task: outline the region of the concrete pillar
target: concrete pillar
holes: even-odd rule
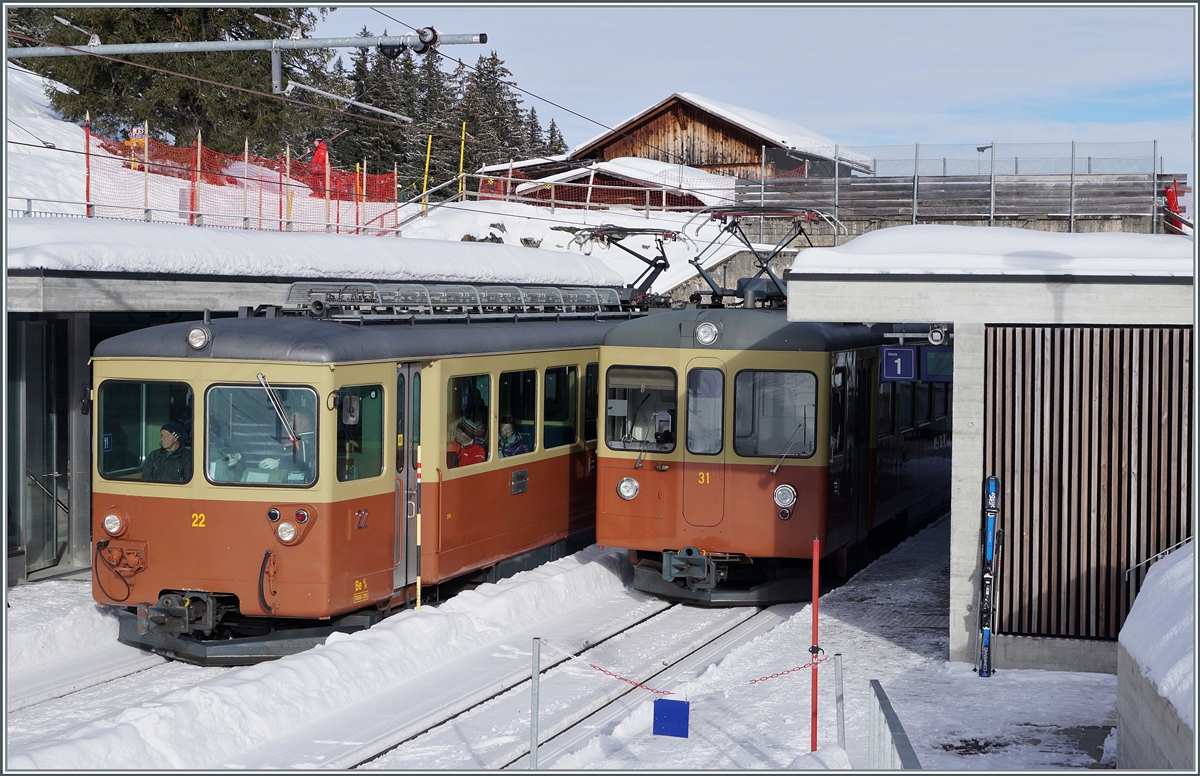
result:
[[[983,470],[984,454],[984,370],[985,324],[954,322],[953,447],[951,496],[950,617],[949,660],[975,663],[979,625],[977,615],[980,578],[981,483],[986,474]]]

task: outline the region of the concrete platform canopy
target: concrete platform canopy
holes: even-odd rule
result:
[[[1004,537],[997,594],[998,623],[993,650],[995,667],[1117,672],[1116,636],[1146,569],[1140,562],[1193,535],[1192,340],[1196,252],[1193,238],[1134,234],[1062,234],[996,227],[915,225],[873,231],[839,247],[802,249],[786,274],[789,320],[900,324],[917,333],[939,324],[948,329],[953,350],[953,433],[950,611],[950,660],[976,663],[983,479],[993,473],[1001,478]],[[919,333],[902,344],[929,345]]]

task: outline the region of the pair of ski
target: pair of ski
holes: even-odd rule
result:
[[[990,475],[985,482],[982,548],[981,557],[982,573],[979,609],[980,637],[978,675],[985,678],[993,674],[992,656],[992,636],[994,628],[994,600],[996,577],[999,562],[1000,544],[1003,532],[998,526],[999,520],[999,479]]]

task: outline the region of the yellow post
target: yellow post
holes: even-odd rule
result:
[[[462,127],[462,135],[460,143],[460,156],[459,179],[459,193],[462,194],[465,187],[465,180],[463,177],[464,169],[465,147],[466,123],[464,120]]]
[[[427,155],[426,159],[423,186],[422,206],[421,208],[423,214],[425,210],[428,187],[429,171],[431,154],[432,140],[432,135],[429,135],[427,145]]]
[[[286,231],[292,231],[292,226],[291,222],[294,191],[292,187],[290,171],[291,162],[290,149],[290,143],[286,144],[285,169],[285,182],[284,184],[287,188],[287,201],[286,210],[287,218]]]
[[[149,165],[149,142],[148,121],[144,121],[143,148],[144,184],[144,217],[146,221],[151,221],[151,214],[149,206],[148,185]]]

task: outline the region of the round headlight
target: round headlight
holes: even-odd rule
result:
[[[208,344],[209,338],[209,333],[204,327],[192,327],[187,334],[187,341],[190,347],[197,350],[204,348]]]
[[[123,527],[123,523],[119,515],[110,513],[105,516],[103,520],[103,528],[110,534],[115,535],[121,532]]]
[[[710,322],[702,322],[695,328],[695,337],[698,342],[703,345],[710,345],[714,343],[718,337],[719,331],[717,326]]]
[[[626,477],[619,481],[617,488],[618,495],[625,500],[632,500],[638,495],[640,488],[639,484],[634,478]]]
[[[782,484],[775,489],[773,495],[774,503],[781,508],[790,508],[795,504],[797,497],[796,489],[792,486],[787,484]]]
[[[285,521],[280,523],[277,531],[277,535],[280,540],[284,542],[291,542],[296,537],[297,529],[293,523]]]

